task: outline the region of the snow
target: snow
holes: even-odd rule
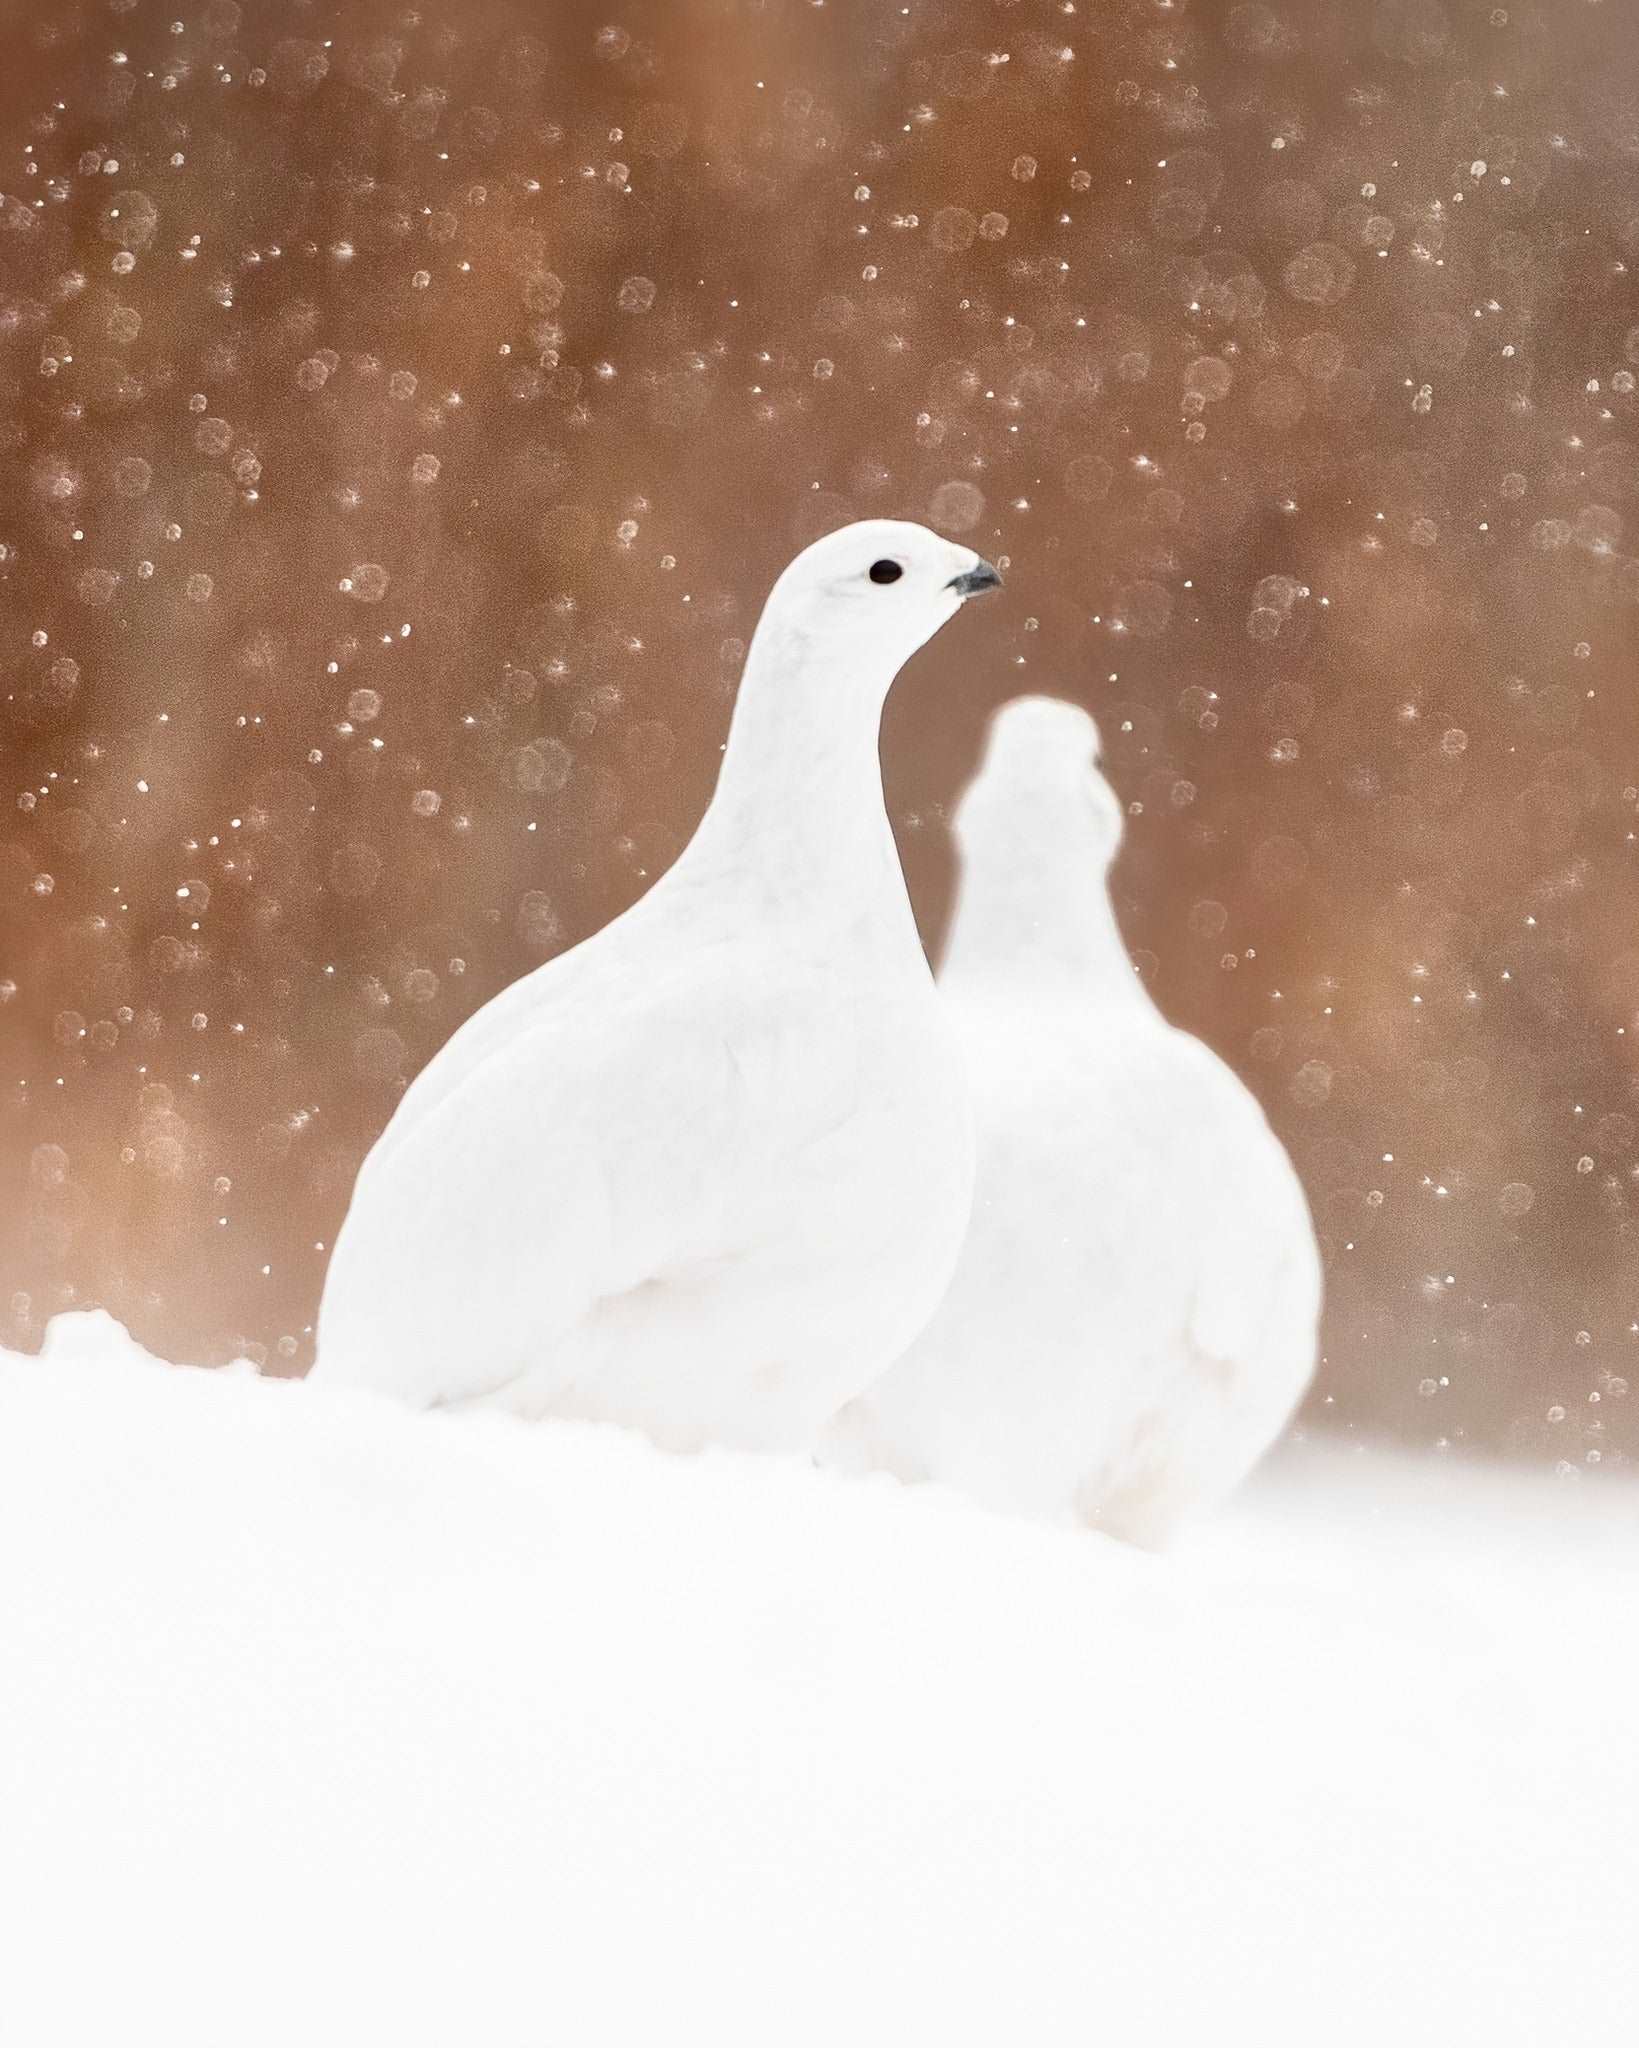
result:
[[[374,1395],[157,1366],[98,1315],[57,1320],[44,1358],[0,1356],[0,1908],[6,1933],[0,2033],[31,2048],[162,2038],[168,2044],[406,2043],[979,2041],[1314,2044],[1626,2044],[1639,1977],[1630,1921],[1639,1881],[1631,1605],[1639,1532],[1634,1493],[1309,1445],[1287,1455],[1234,1510],[1165,1558],[986,1514],[948,1495],[727,1452],[673,1459],[612,1428],[406,1411]]]

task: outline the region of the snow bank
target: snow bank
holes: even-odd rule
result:
[[[1632,1739],[1635,1496],[1314,1451],[1168,1560],[779,1460],[663,1457],[615,1431],[402,1413],[371,1398],[152,1365],[103,1317],[59,1319],[48,1357],[0,1359],[0,2036],[30,2048],[164,2039],[173,2048],[313,2044],[883,2043],[1406,2044],[1629,2043],[1638,1987],[1639,1767]]]

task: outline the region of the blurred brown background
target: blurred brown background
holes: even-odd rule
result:
[[[326,1256],[358,1163],[409,1075],[499,985],[606,921],[675,855],[709,794],[744,642],[769,581],[800,540],[856,514],[921,516],[1008,564],[1007,593],[921,656],[892,700],[883,742],[889,794],[923,928],[936,941],[951,885],[945,819],[995,702],[1029,687],[1091,707],[1130,817],[1118,907],[1156,997],[1255,1086],[1303,1172],[1327,1249],[1330,1297],[1317,1414],[1424,1443],[1478,1443],[1607,1471],[1635,1446],[1639,1176],[1639,726],[1632,661],[1639,589],[1639,26],[1621,4],[1284,0],[534,0],[0,0],[0,1102],[0,1342],[30,1347],[58,1308],[103,1303],[164,1355],[303,1369]]]

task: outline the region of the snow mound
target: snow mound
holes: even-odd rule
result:
[[[372,1396],[157,1366],[104,1318],[60,1319],[41,1360],[0,1355],[0,2037],[36,2048],[163,2038],[173,2048],[307,2044],[774,2043],[1283,2044],[1628,2043],[1639,1977],[1630,1919],[1639,1884],[1631,1601],[1639,1544],[1635,1497],[1335,1452],[1304,1452],[1168,1559],[988,1515],[948,1496],[727,1453],[671,1459],[612,1429],[408,1413]]]

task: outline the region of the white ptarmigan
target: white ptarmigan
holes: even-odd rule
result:
[[[486,1402],[528,1415],[567,1414],[635,1425],[670,1447],[798,1448],[900,1353],[939,1302],[963,1237],[972,1193],[972,1142],[960,1056],[924,958],[882,796],[877,736],[884,699],[901,665],[974,594],[1000,582],[973,551],[906,522],[870,520],[831,533],[801,552],[776,581],[751,642],[715,795],[684,854],[639,902],[596,935],[512,985],[466,1022],[416,1079],[361,1169],[330,1266],[320,1311],[316,1381],[375,1387],[420,1406]]]
[[[1105,879],[1122,834],[1121,806],[1096,767],[1098,735],[1090,717],[1067,702],[1025,697],[996,714],[981,770],[957,808],[960,886],[940,987],[967,1058],[979,1156],[973,1218],[950,1293],[903,1360],[835,1420],[821,1453],[828,1462],[950,1483],[999,1508],[1077,1520],[1138,1542],[1163,1543],[1185,1515],[1226,1495],[1283,1428],[1313,1373],[1321,1280],[1313,1229],[1297,1177],[1252,1095],[1206,1046],[1165,1022],[1136,977],[1115,922]]]

